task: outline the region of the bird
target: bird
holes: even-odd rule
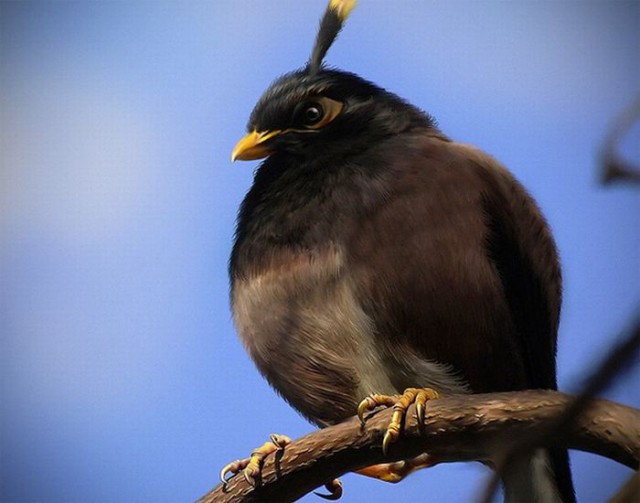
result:
[[[262,160],[239,210],[229,266],[231,306],[237,333],[262,375],[289,404],[317,426],[326,427],[373,408],[405,399],[420,405],[441,395],[557,388],[556,369],[557,338],[562,292],[560,261],[551,230],[534,199],[502,164],[477,148],[449,139],[429,114],[391,92],[355,74],[327,66],[323,59],[355,5],[355,0],[329,0],[307,65],[275,80],[258,101],[249,118],[246,134],[233,149],[232,160]],[[576,501],[566,449],[537,450],[512,466],[503,477],[506,501]],[[406,473],[382,464],[361,472],[385,480],[400,480]],[[226,466],[221,475],[256,469],[269,448],[257,457]],[[401,434],[398,421],[387,430],[385,449]],[[271,438],[276,449],[287,443],[286,437]],[[428,466],[419,460],[411,466]]]

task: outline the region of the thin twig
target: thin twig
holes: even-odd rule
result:
[[[601,178],[601,182],[605,185],[619,181],[635,183],[640,183],[640,168],[631,162],[624,159],[619,153],[619,144],[635,122],[640,118],[640,95],[633,103],[626,108],[616,121],[610,132],[606,138],[602,149],[601,160],[602,165]]]

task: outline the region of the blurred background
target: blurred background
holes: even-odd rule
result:
[[[314,429],[269,389],[243,351],[230,321],[226,269],[237,207],[251,182],[256,163],[230,163],[230,150],[241,136],[252,106],[273,78],[306,63],[325,0],[0,2],[0,198],[1,206],[0,317],[0,498],[4,501],[192,501],[215,485],[220,468],[229,461],[247,455],[274,431],[297,437]],[[574,392],[615,341],[640,300],[640,191],[628,186],[599,187],[596,173],[598,150],[612,121],[640,92],[640,3],[636,1],[361,1],[326,59],[331,64],[357,73],[393,91],[435,115],[447,135],[485,149],[506,164],[536,197],[554,230],[564,265],[565,296],[558,356],[560,388]],[[393,501],[426,496],[437,502],[469,501],[482,485],[488,472],[480,464],[455,464],[424,470],[396,486],[352,475],[344,476],[345,501]],[[604,501],[632,471],[589,454],[571,453],[579,501]],[[639,407],[640,372],[637,368],[606,392],[608,398]],[[621,145],[626,157],[640,159],[640,127],[634,128]]]

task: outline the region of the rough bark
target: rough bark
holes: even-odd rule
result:
[[[335,426],[316,431],[290,444],[279,459],[269,455],[264,464],[260,486],[254,488],[240,475],[232,478],[224,491],[221,484],[201,498],[200,502],[293,501],[330,480],[350,471],[372,464],[410,458],[426,451],[440,462],[478,461],[491,462],[507,444],[519,443],[545,429],[551,429],[572,402],[573,397],[555,391],[522,391],[511,393],[453,396],[431,401],[427,405],[424,426],[419,426],[413,406],[409,409],[403,433],[385,458],[381,449],[382,439],[392,413],[389,409],[370,414],[363,429],[356,417]],[[640,410],[603,400],[593,400],[560,438],[552,436],[545,439],[545,443],[589,452],[609,458],[637,470],[640,462]]]

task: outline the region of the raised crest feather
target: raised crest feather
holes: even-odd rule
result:
[[[326,10],[321,20],[316,39],[309,62],[308,68],[311,75],[317,73],[321,68],[324,57],[339,33],[345,21],[355,6],[357,0],[330,0]]]

